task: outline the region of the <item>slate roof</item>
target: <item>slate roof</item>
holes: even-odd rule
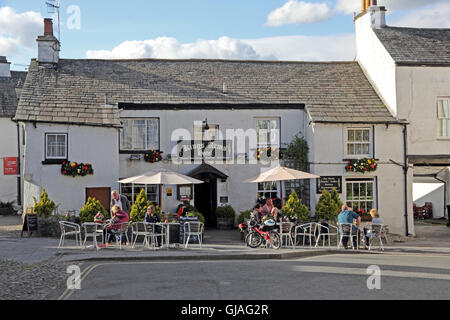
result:
[[[386,27],[373,30],[377,36],[396,63],[402,64],[425,65],[450,65],[450,29],[409,28],[399,27]]]
[[[17,107],[18,102],[14,85],[14,83],[11,78],[0,78],[0,117],[7,117],[11,118],[15,115]]]
[[[26,71],[11,71],[11,77],[14,84],[15,88],[19,88],[19,89],[23,88],[26,79],[27,73]]]
[[[16,116],[16,120],[72,123],[98,125],[119,125],[117,105],[123,103],[152,105],[163,104],[171,104],[175,107],[188,104],[232,104],[237,105],[304,104],[314,121],[369,122],[391,122],[395,121],[366,78],[357,62],[299,62],[253,61],[197,60],[158,60],[154,59],[132,60],[73,60],[61,59],[56,69],[41,68],[34,59],[32,60]],[[223,82],[227,84],[228,94],[223,93]],[[112,106],[105,107],[105,95]]]

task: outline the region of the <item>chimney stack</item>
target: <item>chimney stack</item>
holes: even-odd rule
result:
[[[0,78],[11,78],[10,65],[5,56],[0,56]]]
[[[376,29],[380,29],[381,28],[386,27],[386,21],[385,17],[386,9],[384,6],[378,6],[377,4],[377,0],[361,0],[362,8],[362,13],[369,13],[370,15],[370,19],[371,27]]]
[[[58,64],[59,60],[59,56],[60,46],[59,40],[54,37],[53,30],[53,23],[52,19],[46,18],[44,21],[44,36],[38,36],[37,40],[38,46],[38,64],[46,66],[53,67]]]

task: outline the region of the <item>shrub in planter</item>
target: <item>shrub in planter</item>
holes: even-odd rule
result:
[[[102,206],[100,202],[94,198],[89,197],[87,202],[86,203],[82,208],[79,215],[80,221],[82,223],[91,222],[95,221],[94,220],[95,215],[99,212],[101,212],[105,218],[110,216],[109,215],[106,209]]]
[[[13,206],[14,202],[4,202],[6,203],[0,202],[0,215],[12,215],[16,212],[15,211]]]
[[[315,217],[321,220],[323,219],[328,221],[333,222],[337,221],[337,217],[340,212],[342,204],[340,201],[337,204],[332,194],[326,190],[323,190],[322,195],[319,200],[316,206]]]
[[[240,224],[244,222],[246,221],[244,220],[249,220],[251,216],[251,212],[252,214],[253,210],[247,210],[242,212],[241,211],[240,215],[239,215],[237,220],[238,224]]]
[[[35,197],[33,197],[35,203],[34,208],[34,212],[40,216],[47,217],[51,215],[56,208],[57,207],[55,203],[50,199],[45,189],[43,189],[43,191],[40,197],[39,203]]]
[[[234,227],[235,214],[235,210],[230,206],[225,206],[223,207],[218,207],[216,210],[217,224],[217,228],[220,229],[230,229]]]
[[[160,208],[154,206],[151,201],[148,200],[147,195],[144,189],[141,189],[140,193],[139,194],[136,198],[136,200],[131,207],[130,218],[131,221],[134,222],[144,221],[145,219],[145,215],[148,207],[151,206],[155,207],[155,211],[161,219],[161,210],[157,210]]]
[[[293,191],[290,195],[288,200],[286,204],[282,209],[282,215],[287,217],[291,220],[296,219],[300,221],[307,221],[309,216],[310,212],[307,206],[303,204],[301,199],[300,199],[295,191]]]
[[[39,235],[42,237],[57,238],[61,236],[60,226],[59,225],[59,221],[66,220],[59,216],[39,216],[38,218],[39,230]]]

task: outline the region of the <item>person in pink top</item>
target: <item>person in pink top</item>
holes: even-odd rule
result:
[[[124,211],[118,205],[114,205],[112,208],[112,214],[111,221],[107,224],[106,228],[106,232],[111,235],[114,232],[111,230],[119,230],[121,227],[121,223],[125,223],[130,221],[129,215]]]

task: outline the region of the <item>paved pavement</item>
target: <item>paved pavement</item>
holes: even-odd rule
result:
[[[225,299],[242,300],[297,300],[314,299],[348,300],[352,299],[368,301],[376,299],[410,299],[431,300],[448,299],[450,292],[450,256],[441,256],[425,254],[416,255],[391,253],[382,255],[363,254],[359,255],[331,255],[288,260],[234,261],[210,261],[112,262],[88,263],[83,265],[80,290],[71,290],[55,291],[50,298],[65,300],[106,300],[110,299],[125,300],[129,299],[150,300],[221,300]],[[381,275],[378,288],[377,281],[369,280],[368,266],[378,266]],[[372,285],[373,291],[367,285],[368,281]]]

